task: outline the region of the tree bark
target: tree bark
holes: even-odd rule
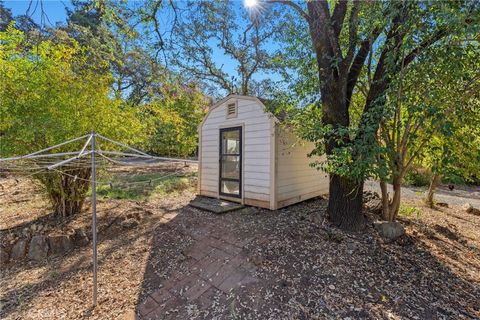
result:
[[[394,177],[393,182],[393,195],[392,200],[390,206],[390,212],[388,221],[395,221],[399,211],[401,198],[401,184],[402,178],[401,176],[399,177]]]
[[[363,186],[363,181],[357,181],[336,175],[330,175],[329,196],[329,201],[327,210],[331,220],[334,225],[344,230],[353,231],[357,231],[363,229],[364,225],[364,217],[362,212]]]
[[[90,185],[89,180],[91,172],[89,168],[81,168],[74,170],[69,170],[68,175],[64,174],[50,172],[43,175],[38,175],[37,179],[41,182],[49,196],[53,211],[55,216],[59,218],[65,218],[80,213],[84,203]]]
[[[434,175],[430,184],[425,200],[426,204],[431,208],[435,207],[434,206],[434,194],[441,181],[441,175],[439,174],[434,174]]]
[[[390,202],[389,198],[387,185],[386,181],[381,180],[380,182],[380,186],[382,199],[382,215],[383,219],[388,221],[388,218],[390,214]]]

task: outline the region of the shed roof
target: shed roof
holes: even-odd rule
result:
[[[221,105],[230,99],[243,99],[256,101],[263,105],[265,112],[271,116],[278,122],[282,122],[286,119],[287,113],[283,110],[275,114],[271,111],[275,108],[271,107],[274,102],[271,100],[254,96],[230,94],[213,104],[209,111],[209,112],[214,109]],[[209,115],[207,114],[205,118]]]

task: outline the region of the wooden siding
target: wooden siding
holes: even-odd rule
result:
[[[328,175],[324,172],[311,167],[309,164],[316,160],[307,156],[313,149],[313,143],[301,141],[292,133],[277,125],[276,132],[276,199],[278,208],[296,203],[319,195],[328,193],[328,188],[329,184]]]
[[[271,175],[273,171],[271,164],[271,139],[273,135],[273,120],[269,114],[265,112],[262,104],[257,99],[240,97],[226,100],[221,104],[210,111],[200,127],[200,165],[199,194],[218,197],[219,181],[219,128],[242,126],[243,141],[242,198],[247,199],[249,203],[260,203],[264,204],[269,202],[271,193]],[[237,117],[227,119],[227,104],[233,101],[238,100]]]

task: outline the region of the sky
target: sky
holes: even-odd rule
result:
[[[47,0],[39,1],[35,0],[31,1],[25,0],[18,0],[16,1],[4,1],[5,7],[11,9],[13,16],[21,15],[25,14],[30,6],[30,13],[33,12],[32,17],[37,23],[41,21],[41,10],[40,6],[43,5],[43,10],[46,14],[50,22],[54,26],[58,22],[64,22],[66,19],[66,13],[65,6],[70,6],[70,1],[59,1]]]
[[[13,16],[24,15],[29,9],[29,14],[35,22],[47,26],[54,26],[58,23],[65,22],[67,17],[65,7],[72,7],[72,6],[69,0],[60,1],[56,0],[31,0],[18,0],[14,1],[10,0],[4,0],[4,4],[6,8],[11,9]],[[213,46],[213,54],[214,61],[226,71],[229,75],[236,75],[235,69],[236,65],[235,61],[223,54],[221,50]],[[253,78],[257,80],[268,78],[274,81],[278,81],[282,78],[279,74],[265,73],[257,73]],[[266,49],[272,51],[279,48],[273,44],[267,44]],[[238,10],[245,10],[242,4],[242,0],[238,0]],[[42,22],[42,7],[45,14]],[[139,1],[134,4],[138,5],[140,1]]]

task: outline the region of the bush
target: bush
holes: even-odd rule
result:
[[[432,178],[433,178],[433,174],[429,171],[425,169],[419,168],[414,168],[409,170],[406,174],[404,178],[403,184],[407,186],[423,187],[428,186],[429,186]]]

